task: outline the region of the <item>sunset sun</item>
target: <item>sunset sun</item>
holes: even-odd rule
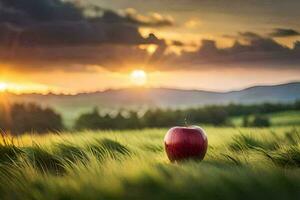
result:
[[[8,87],[6,83],[2,82],[0,82],[0,92],[3,91],[5,91],[7,88]]]
[[[147,82],[147,75],[145,71],[141,70],[135,70],[131,72],[130,77],[132,83],[137,86],[142,86],[146,84]]]

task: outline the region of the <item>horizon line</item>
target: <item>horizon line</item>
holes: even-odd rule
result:
[[[11,91],[4,91],[0,92],[0,96],[2,94],[10,94],[19,96],[24,95],[40,95],[45,96],[49,95],[62,96],[77,96],[87,94],[103,93],[111,91],[129,90],[134,89],[166,89],[170,90],[191,91],[207,92],[216,93],[226,93],[242,91],[256,87],[268,87],[284,85],[299,83],[300,83],[300,80],[297,80],[293,81],[279,83],[269,84],[253,84],[253,85],[238,89],[225,90],[221,91],[214,90],[198,89],[190,89],[171,87],[154,87],[140,86],[136,86],[120,88],[109,88],[101,90],[87,91],[81,91],[74,93],[57,92],[51,91],[43,92],[45,93],[39,92],[23,92],[18,93]]]

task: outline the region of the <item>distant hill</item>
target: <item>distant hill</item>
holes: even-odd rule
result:
[[[5,94],[10,101],[17,102],[34,102],[46,106],[51,106],[63,114],[69,116],[66,118],[73,118],[81,112],[83,112],[97,106],[103,109],[126,108],[138,108],[161,107],[180,107],[199,106],[211,104],[218,104],[239,103],[244,104],[268,102],[292,102],[300,98],[300,82],[294,82],[292,83],[269,86],[256,86],[238,91],[224,92],[214,92],[198,90],[185,90],[161,88],[133,88],[114,90],[109,90],[101,92],[85,93],[74,95],[60,95],[50,94],[46,95],[34,94],[25,94],[21,95],[11,94]]]

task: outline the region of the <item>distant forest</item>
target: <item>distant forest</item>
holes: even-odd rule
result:
[[[0,128],[1,132],[10,133],[16,135],[24,133],[42,133],[59,131],[63,130],[64,126],[63,125],[62,118],[59,113],[55,113],[51,108],[43,108],[37,105],[32,103],[26,104],[14,104],[10,105],[4,104],[0,104]]]
[[[198,108],[180,109],[175,110],[171,109],[160,109],[148,110],[141,115],[138,111],[121,111],[114,115],[108,114],[101,115],[98,109],[96,107],[92,112],[83,114],[77,119],[75,128],[79,130],[86,129],[98,130],[99,129],[115,129],[119,130],[126,129],[154,128],[196,124],[208,124],[216,126],[226,126],[231,125],[230,117],[254,115],[256,116],[253,123],[249,122],[244,123],[247,126],[260,126],[269,124],[265,118],[260,115],[265,114],[283,111],[296,110],[300,110],[300,100],[292,104],[281,104],[267,103],[255,105],[245,105],[231,104],[224,106],[207,106]]]
[[[224,106],[207,106],[198,108],[178,109],[150,109],[143,113],[131,110],[127,111],[121,110],[114,114],[101,114],[99,108],[95,108],[92,112],[86,113],[79,116],[75,123],[74,130],[117,130],[132,129],[155,128],[175,126],[197,124],[205,124],[217,126],[231,126],[230,118],[237,116],[246,116],[253,115],[257,116],[254,121],[254,123],[248,122],[246,117],[244,121],[245,126],[260,126],[269,125],[268,120],[259,115],[283,111],[296,110],[300,110],[300,100],[292,104],[280,104],[268,103],[256,105],[245,105],[231,104]],[[32,103],[27,104],[14,104],[10,105],[0,104],[0,128],[1,132],[9,133],[17,135],[24,133],[35,133],[40,134],[50,132],[58,132],[65,129],[61,115],[57,113],[50,108],[44,108]]]

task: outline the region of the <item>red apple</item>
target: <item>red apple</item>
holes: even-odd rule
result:
[[[164,139],[165,147],[166,152],[168,157],[171,162],[183,160],[188,159],[192,159],[203,160],[207,150],[208,144],[207,136],[202,128],[196,126],[193,126],[189,127],[174,127],[169,130],[166,135]]]

